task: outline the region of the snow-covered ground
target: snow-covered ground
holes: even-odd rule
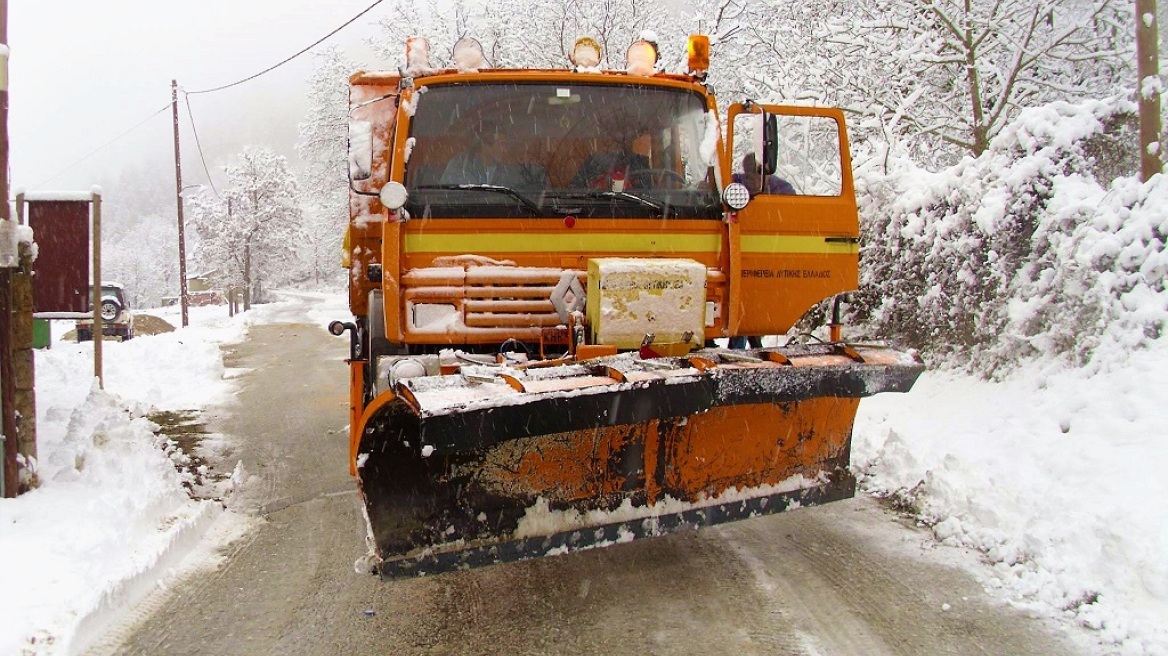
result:
[[[276,321],[309,321],[324,326],[327,318],[345,316],[344,299],[330,296],[327,304],[290,301],[256,306],[252,311],[229,319],[225,306],[190,308],[190,327],[168,333],[103,344],[104,390],[98,389],[93,374],[93,344],[58,341],[73,322],[54,322],[52,349],[36,352],[39,488],[16,499],[0,499],[0,581],[7,593],[0,598],[0,654],[67,654],[79,651],[131,604],[186,569],[214,564],[215,552],[206,545],[223,544],[247,529],[248,518],[225,510],[217,500],[193,500],[185,487],[199,483],[198,471],[180,473],[184,455],[155,436],[149,412],[199,409],[230,399],[236,373],[224,368],[219,346],[243,340],[251,324]],[[232,479],[218,482],[200,496],[228,493],[235,480],[245,475],[240,469]],[[143,311],[180,326],[178,307]]]
[[[1102,653],[1168,654],[1168,492],[1164,389],[1168,389],[1168,340],[1161,339],[1129,360],[1090,374],[1056,365],[1029,365],[1004,382],[991,383],[943,371],[927,372],[912,393],[871,398],[861,403],[853,460],[867,490],[895,497],[932,526],[939,542],[984,553],[985,566],[977,570],[992,593],[1034,611],[1097,629]],[[258,322],[305,321],[323,326],[327,318],[345,315],[339,296],[324,305],[291,301],[262,306],[231,320],[222,308],[192,308],[191,328],[107,346],[106,391],[97,391],[91,384],[90,344],[57,343],[37,356],[41,488],[16,500],[0,500],[0,580],[11,594],[0,595],[0,654],[67,654],[89,643],[128,604],[189,568],[214,565],[214,546],[247,529],[246,520],[213,501],[191,500],[166,448],[159,444],[143,414],[152,409],[192,409],[230,398],[234,373],[221,365],[219,345],[243,339],[249,326]],[[163,315],[177,325],[175,310]]]
[[[929,525],[940,542],[981,551],[986,587],[1023,607],[1096,629],[1108,653],[1168,654],[1168,476],[1168,402],[1168,339],[1160,338],[1147,350],[1119,355],[1093,374],[1052,364],[1029,363],[1004,382],[989,382],[947,372],[927,372],[910,394],[877,397],[861,402],[852,462],[866,490],[895,498]]]

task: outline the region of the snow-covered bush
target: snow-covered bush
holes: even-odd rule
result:
[[[855,319],[882,337],[892,338],[991,376],[1022,358],[1054,355],[1082,365],[1091,362],[1105,343],[1130,350],[1161,334],[1168,316],[1166,235],[1168,231],[1168,179],[1158,175],[1145,184],[1131,177],[1118,177],[1105,189],[1096,174],[1111,178],[1116,172],[1114,135],[1134,108],[1123,101],[1091,101],[1078,104],[1059,102],[1025,111],[993,141],[985,154],[932,174],[905,160],[893,160],[885,172],[861,170],[857,186],[863,219],[862,290],[855,298]]]

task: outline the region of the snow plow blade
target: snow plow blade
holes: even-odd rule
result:
[[[750,351],[702,350],[685,357],[643,360],[632,354],[573,364],[463,373],[409,379],[377,397],[364,413],[356,453],[357,472],[370,530],[370,566],[383,576],[418,575],[566,553],[853,497],[856,483],[848,470],[852,427],[859,399],[879,392],[908,392],[924,368],[916,356],[882,348],[826,344]]]

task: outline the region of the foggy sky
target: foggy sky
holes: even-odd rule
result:
[[[173,167],[173,121],[169,107],[172,77],[189,92],[220,86],[257,73],[309,45],[372,4],[371,0],[214,0],[13,0],[9,1],[10,84],[10,161],[13,190],[89,190],[93,185],[114,179],[127,167]],[[293,155],[298,122],[304,119],[306,80],[313,66],[310,52],[271,73],[233,89],[190,97],[198,134],[214,176],[229,157],[251,143],[265,143],[286,155]],[[365,53],[361,40],[376,32],[370,25],[387,11],[382,4],[317,48],[335,44],[350,52]],[[180,91],[179,99],[184,184],[206,182]],[[166,105],[166,110],[123,138],[67,171],[59,172],[94,149],[122,134]]]

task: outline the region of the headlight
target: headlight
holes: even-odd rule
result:
[[[403,207],[408,197],[408,193],[405,186],[398,182],[394,181],[386,184],[381,190],[379,194],[379,199],[382,205],[390,211],[395,212]]]
[[[421,361],[411,358],[404,358],[398,360],[391,365],[388,377],[391,388],[395,386],[399,382],[406,379],[422,377],[427,375],[426,367]]]

